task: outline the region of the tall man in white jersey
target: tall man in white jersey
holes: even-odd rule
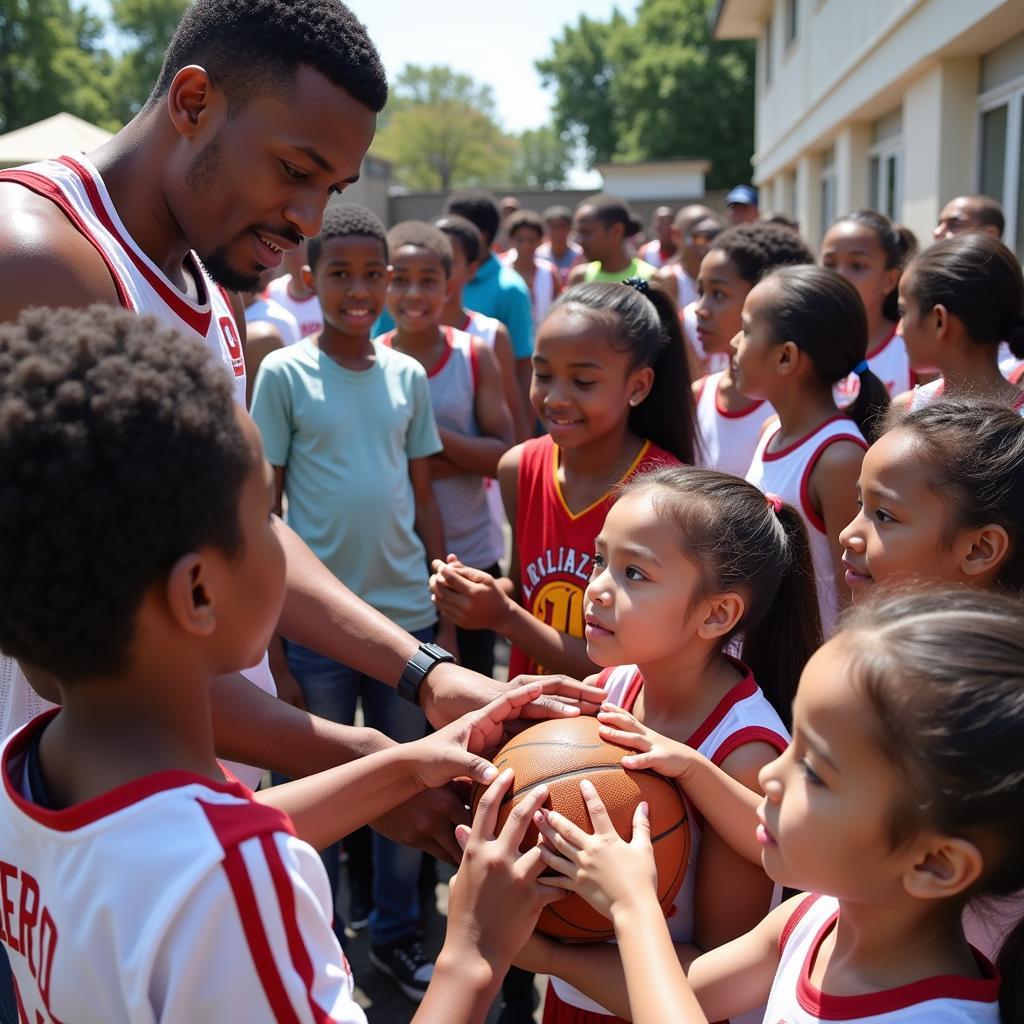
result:
[[[244,401],[244,324],[240,304],[227,291],[252,290],[261,274],[278,266],[284,253],[318,232],[328,197],[356,180],[387,93],[383,67],[363,27],[338,0],[198,0],[188,10],[169,47],[159,81],[142,111],[106,145],[85,157],[79,155],[0,173],[0,320],[13,320],[26,307],[41,305],[84,306],[99,302],[152,313],[168,324],[201,337],[220,357]],[[287,525],[277,523],[287,560],[287,594],[279,625],[283,635],[381,679],[394,680],[400,691],[420,704],[436,726],[488,701],[506,685],[460,669],[369,608],[326,571]],[[217,754],[298,777],[389,745],[390,741],[371,731],[335,726],[290,707],[238,675],[219,679],[213,694]],[[466,817],[461,803],[448,791],[431,791],[374,824],[389,837],[451,859],[459,857],[451,826]],[[574,684],[555,679],[535,709],[535,715],[564,714],[581,692]],[[24,677],[8,663],[0,676],[26,706],[29,702]],[[54,694],[52,682],[33,673],[33,686],[45,696]],[[251,675],[270,685],[259,666]]]

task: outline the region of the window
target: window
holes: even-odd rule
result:
[[[1024,76],[1018,76],[979,96],[979,121],[976,183],[977,191],[1001,202],[1007,220],[1003,241],[1024,259]]]
[[[769,16],[766,24],[763,45],[764,77],[764,83],[766,87],[771,84],[773,76],[773,19]]]
[[[799,0],[785,0],[785,45],[787,49],[796,41],[798,34],[799,10]]]
[[[902,218],[902,151],[898,143],[872,152],[870,159],[870,207],[884,214],[892,220],[897,221]]]

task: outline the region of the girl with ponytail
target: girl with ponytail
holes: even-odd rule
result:
[[[449,557],[447,563],[435,562],[430,585],[438,610],[462,627],[495,629],[512,643],[510,676],[547,671],[583,678],[595,671],[584,641],[583,593],[593,565],[594,539],[602,527],[616,486],[655,467],[694,461],[696,431],[693,402],[679,321],[672,299],[637,278],[628,284],[593,283],[572,287],[555,302],[539,329],[533,356],[531,404],[548,433],[509,450],[499,463],[498,475],[508,518],[514,529],[510,576],[496,580]]]
[[[914,387],[917,378],[911,369],[904,342],[898,331],[898,284],[905,265],[917,250],[916,238],[909,229],[893,223],[882,214],[871,210],[858,210],[843,217],[830,227],[822,243],[822,265],[836,271],[854,285],[864,305],[868,320],[868,348],[866,359],[872,372],[882,380],[891,397]],[[853,373],[836,386],[836,401],[841,408],[851,404],[859,390],[859,378]]]
[[[1000,343],[1005,342],[1014,356],[1024,360],[1024,276],[1014,254],[997,240],[982,234],[959,235],[934,245],[912,261],[900,282],[901,331],[914,369],[938,369],[943,377],[897,397],[896,405],[917,410],[940,395],[986,397],[1005,403],[1024,413],[1024,397],[1017,382],[1005,380],[999,368]]]
[[[603,725],[669,737],[719,767],[735,784],[759,792],[758,773],[788,746],[786,725],[796,682],[821,637],[805,527],[798,510],[737,477],[711,470],[675,466],[640,476],[623,489],[596,540],[595,566],[585,597],[587,651],[603,671],[588,681],[607,691]],[[691,850],[684,883],[668,924],[673,941],[711,950],[756,925],[780,898],[762,869],[737,853],[696,814],[690,819]],[[588,946],[572,952],[576,965],[571,979],[554,981],[544,1004],[547,1024],[611,1024],[609,1005],[590,986],[603,984],[608,947]],[[536,942],[528,966],[540,968],[550,949]]]
[[[868,337],[866,309],[852,284],[832,270],[811,266],[794,266],[775,270],[749,292],[743,306],[740,332],[734,340],[734,377],[741,394],[768,400],[779,414],[766,424],[745,478],[764,491],[777,494],[800,510],[808,527],[824,635],[831,635],[840,608],[848,599],[839,533],[856,512],[856,483],[867,444],[880,430],[889,399],[885,386],[871,371],[866,360]],[[858,396],[843,413],[834,402],[833,386],[853,372],[861,379]]]

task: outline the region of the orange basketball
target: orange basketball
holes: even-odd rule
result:
[[[628,751],[599,737],[599,724],[594,717],[584,717],[546,720],[523,731],[506,744],[492,761],[499,770],[513,768],[514,778],[511,794],[506,797],[499,814],[499,828],[505,821],[517,801],[535,786],[546,782],[550,791],[547,805],[591,833],[590,817],[578,785],[583,778],[589,779],[596,788],[618,833],[627,840],[632,832],[633,815],[641,799],[648,802],[652,843],[657,866],[659,903],[668,913],[685,876],[690,840],[685,801],[676,782],[649,771],[632,771],[621,768],[620,760]],[[540,917],[537,929],[551,937],[565,941],[584,942],[606,940],[614,935],[612,923],[577,895],[572,893],[545,908]],[[536,843],[536,831],[532,825],[523,849]],[[474,812],[484,787],[477,786],[473,798]]]

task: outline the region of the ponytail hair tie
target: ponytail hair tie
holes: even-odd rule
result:
[[[781,497],[776,494],[766,492],[765,497],[767,504],[771,506],[775,514],[778,515],[782,512],[783,503]]]
[[[866,359],[860,362],[854,367],[852,372],[859,377],[861,376],[869,370],[869,365]]]
[[[641,277],[637,276],[623,281],[622,283],[634,289],[645,297],[650,297],[650,287],[648,281]]]

